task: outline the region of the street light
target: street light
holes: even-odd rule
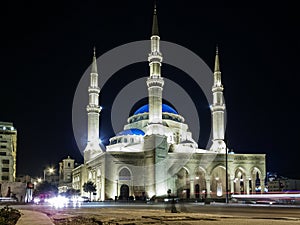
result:
[[[54,168],[46,168],[48,169],[44,169],[43,173],[44,171],[44,180],[43,178],[44,182],[46,177],[46,172],[50,173],[48,174],[53,174],[54,172]]]
[[[227,134],[226,131],[224,136],[225,148],[225,164],[226,172],[225,183],[226,199],[225,199],[227,204],[229,203],[228,188],[228,149],[229,151],[228,144]]]
[[[118,197],[118,179],[116,180],[117,184],[117,199]]]
[[[225,143],[226,145],[226,151],[225,155],[226,154],[225,156],[226,160],[225,158],[226,162],[226,181],[225,179],[226,185],[225,183],[226,188],[225,186],[226,192],[226,202],[227,204],[229,200],[228,199],[228,153],[227,142]]]

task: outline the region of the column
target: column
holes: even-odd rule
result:
[[[210,195],[211,190],[210,183],[210,176],[209,178],[205,178],[206,180],[206,188],[207,198],[208,198],[212,197]]]
[[[265,187],[265,177],[264,177],[260,178],[261,194],[262,193],[264,193]]]
[[[194,187],[195,187],[194,183],[194,179],[190,179],[190,197],[191,199],[195,198],[195,191]]]
[[[256,190],[255,191],[256,185],[256,178],[252,173],[251,175],[251,185],[252,193],[250,194],[255,194]]]
[[[249,195],[250,194],[249,185],[249,177],[246,177],[244,182],[245,194]]]
[[[230,177],[230,192],[233,193],[234,193],[234,177]]]
[[[241,194],[241,190],[240,179],[237,179],[235,184],[236,190],[236,194]]]

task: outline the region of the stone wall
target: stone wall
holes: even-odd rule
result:
[[[13,197],[15,195],[16,199],[17,197],[18,201],[20,201],[24,202],[26,189],[26,184],[21,182],[7,182],[1,181],[3,182],[0,182],[1,187],[0,191],[1,197],[6,197],[9,193],[9,197]]]

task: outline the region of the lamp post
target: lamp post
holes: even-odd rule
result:
[[[46,176],[46,172],[50,173],[48,174],[53,174],[54,172],[54,168],[46,168],[48,169],[44,169],[43,173],[44,172],[43,176],[44,175],[43,179],[44,177],[43,181],[45,181]]]
[[[116,181],[117,185],[117,188],[116,193],[118,199],[118,178]]]
[[[117,202],[118,198],[118,179],[114,180],[116,181],[116,191],[115,202]]]
[[[225,161],[226,171],[226,180],[225,178],[226,184],[226,188],[225,186],[226,192],[226,203],[228,203],[228,151],[227,144],[225,141],[226,146],[225,159],[226,163]]]
[[[227,135],[226,131],[224,136],[225,148],[225,166],[226,172],[225,183],[226,181],[225,186],[226,191],[225,189],[226,196],[225,194],[226,198],[226,203],[227,205],[229,201],[228,196],[228,146]]]

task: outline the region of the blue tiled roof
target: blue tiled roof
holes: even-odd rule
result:
[[[116,134],[116,136],[131,135],[145,135],[145,134],[142,130],[133,128],[131,129],[124,130]]]
[[[162,112],[172,113],[174,114],[178,114],[178,113],[175,109],[170,106],[166,104],[162,104]],[[142,113],[149,112],[149,104],[146,104],[135,111],[134,114],[135,115]]]

